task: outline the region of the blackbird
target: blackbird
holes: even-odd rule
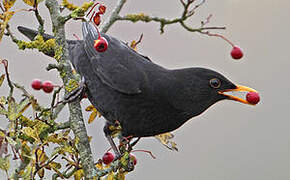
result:
[[[94,49],[94,40],[98,39],[98,33],[92,22],[83,22],[82,27],[84,40],[68,40],[69,54],[72,63],[76,70],[85,80],[87,94],[90,101],[106,120],[106,125],[104,130],[107,137],[111,134],[108,126],[113,125],[116,121],[120,123],[122,136],[141,137],[145,137],[152,136],[172,131],[178,128],[190,119],[202,113],[212,105],[219,101],[228,99],[238,101],[247,104],[252,104],[245,99],[247,92],[256,92],[255,90],[244,86],[236,85],[221,74],[215,71],[204,68],[191,68],[175,69],[171,70],[156,64],[147,57],[140,54],[132,49],[125,43],[113,37],[106,34],[100,34],[108,41],[108,49],[104,52],[99,52]],[[35,37],[37,32],[24,27],[18,27],[19,31],[31,39]],[[45,39],[53,38],[53,36],[45,35]]]

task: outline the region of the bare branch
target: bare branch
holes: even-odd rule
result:
[[[10,89],[9,97],[12,97],[13,92],[14,88],[12,81],[11,82],[8,70],[8,60],[4,59],[1,60],[0,58],[0,64],[1,62],[4,66],[7,80],[8,84],[8,85]]]
[[[105,33],[109,30],[109,29],[118,19],[119,13],[121,10],[126,1],[127,0],[118,0],[116,7],[113,9],[111,14],[107,20],[106,18],[106,21],[102,24],[100,28],[100,32]]]

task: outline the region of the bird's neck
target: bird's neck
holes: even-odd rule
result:
[[[207,98],[206,94],[203,93],[201,88],[196,87],[196,84],[198,84],[199,79],[191,75],[194,68],[185,68],[187,69],[182,69],[172,70],[172,73],[176,80],[171,83],[171,87],[168,92],[168,96],[170,96],[170,102],[174,107],[182,112],[182,117],[187,120],[202,113],[203,112],[211,105],[205,101]]]

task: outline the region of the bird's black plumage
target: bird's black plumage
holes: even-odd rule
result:
[[[124,43],[108,35],[102,34],[108,41],[108,49],[101,53],[96,51],[93,46],[94,42],[98,37],[97,32],[94,27],[90,22],[83,22],[83,29],[84,41],[68,41],[70,60],[77,71],[85,80],[87,87],[89,100],[106,119],[108,123],[114,123],[116,120],[120,122],[122,129],[122,136],[128,136],[141,137],[152,136],[175,130],[191,118],[200,114],[212,105],[221,100],[229,98],[219,92],[225,90],[234,89],[238,87],[218,72],[203,68],[190,68],[170,70],[156,64],[133,50]],[[210,80],[216,78],[220,83],[220,87],[214,87],[210,85]],[[23,26],[18,29],[24,32]],[[47,35],[47,39],[52,38]]]

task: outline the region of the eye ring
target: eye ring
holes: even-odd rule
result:
[[[221,85],[221,81],[219,79],[215,78],[211,79],[210,79],[209,83],[211,87],[215,88],[215,89],[220,87]]]

